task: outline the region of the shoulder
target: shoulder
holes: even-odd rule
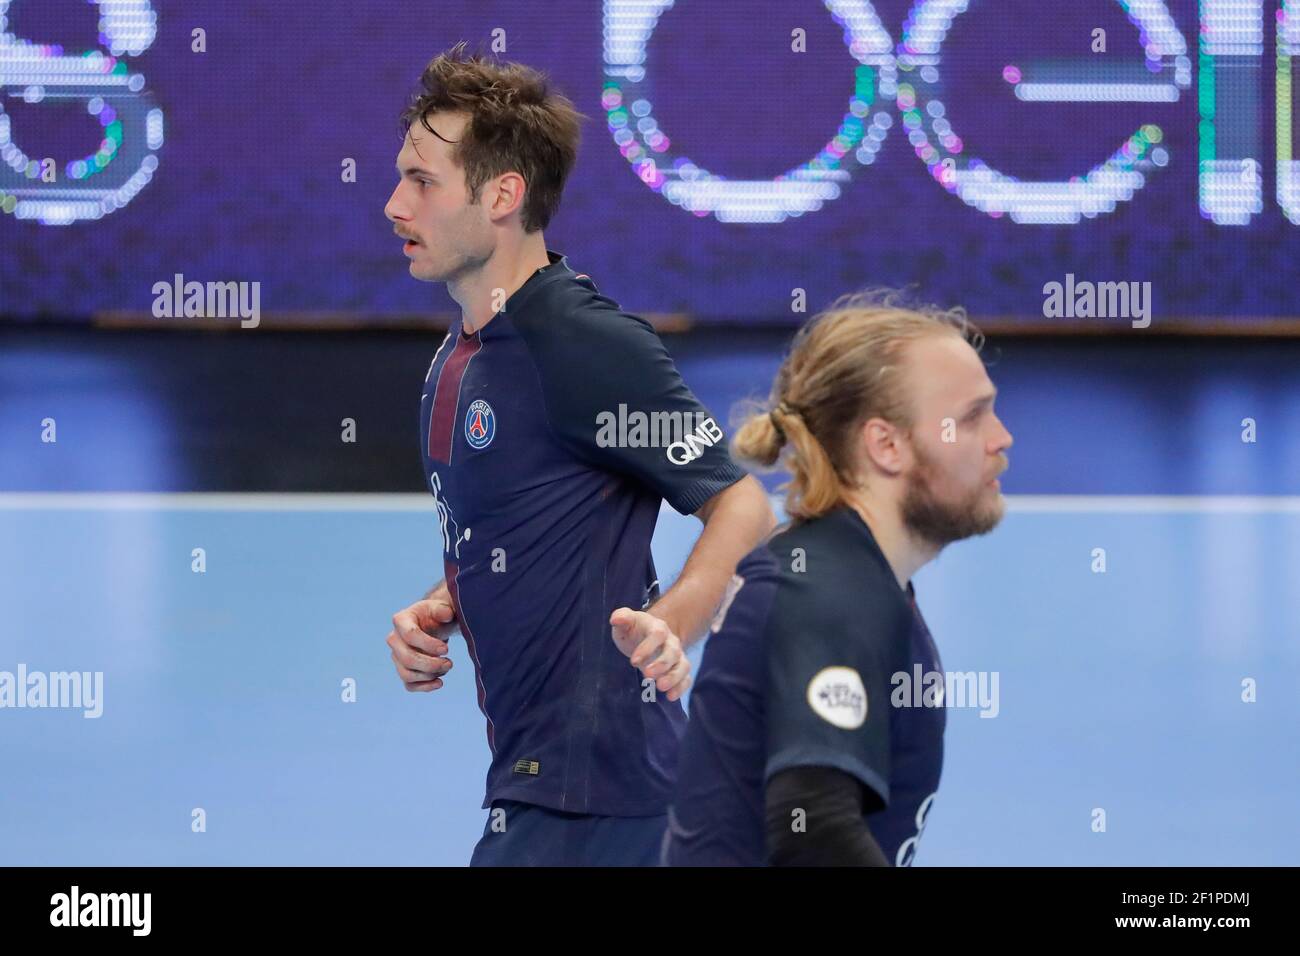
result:
[[[724,641],[740,633],[747,638],[758,636],[765,627],[780,578],[780,571],[774,556],[761,544],[744,557],[738,564],[725,590],[709,630],[710,635],[716,635]],[[709,644],[718,643],[712,636]]]
[[[841,512],[833,512],[820,518],[793,524],[775,533],[765,545],[776,565],[773,640],[777,645],[786,641],[808,641],[815,632],[817,644],[893,647],[906,639],[908,623],[907,598],[872,541]]]
[[[624,310],[616,301],[600,293],[587,276],[567,275],[557,277],[546,283],[513,318],[521,334],[532,346],[548,350],[571,348],[589,350],[594,347],[624,349],[659,344],[658,334],[647,320]]]
[[[761,581],[767,584],[775,585],[780,577],[780,566],[775,554],[770,550],[769,541],[758,545],[737,563],[736,574],[748,580]]]
[[[723,620],[727,618],[729,608],[735,603],[741,603],[748,607],[760,606],[764,615],[771,603],[780,580],[780,568],[775,558],[765,545],[760,544],[738,562],[721,602],[711,630],[715,633],[721,629]]]

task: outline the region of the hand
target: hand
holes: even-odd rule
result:
[[[679,639],[664,621],[647,612],[622,607],[614,611],[610,619],[613,640],[618,648],[645,677],[654,679],[657,690],[666,693],[670,701],[677,701],[691,685],[690,666]]]
[[[452,668],[452,661],[446,657],[449,637],[456,628],[454,609],[444,592],[435,592],[430,596],[393,615],[393,631],[388,634],[387,641],[398,674],[409,692],[430,692],[443,686],[442,676]]]

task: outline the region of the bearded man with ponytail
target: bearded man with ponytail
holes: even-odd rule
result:
[[[891,293],[859,293],[841,299],[799,331],[776,377],[769,401],[749,414],[732,441],[735,458],[765,468],[781,465],[790,473],[784,509],[791,520],[741,562],[715,621],[697,678],[662,857],[668,865],[910,865],[940,782],[945,721],[942,693],[919,706],[890,692],[895,674],[942,672],[938,651],[921,615],[911,577],[950,543],[993,530],[1005,512],[998,477],[1006,468],[1012,437],[994,412],[996,392],[978,355],[984,339],[960,311],[907,307]]]

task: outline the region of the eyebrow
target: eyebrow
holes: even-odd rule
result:
[[[992,405],[997,395],[997,390],[995,387],[992,392],[981,396],[970,403],[965,410],[967,414],[971,413],[980,408]]]
[[[431,170],[420,166],[409,166],[405,168],[398,167],[401,174],[406,176],[423,175],[427,176],[433,179],[438,179],[437,174]]]

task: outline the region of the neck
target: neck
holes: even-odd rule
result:
[[[941,547],[916,537],[906,525],[896,503],[857,491],[849,491],[848,503],[859,514],[870,529],[900,586],[905,590],[913,575],[939,553]]]
[[[537,270],[550,264],[542,231],[522,235],[517,241],[502,241],[478,269],[469,274],[448,282],[448,293],[462,308],[462,328],[467,333],[475,333],[491,320],[509,297],[526,283]]]

